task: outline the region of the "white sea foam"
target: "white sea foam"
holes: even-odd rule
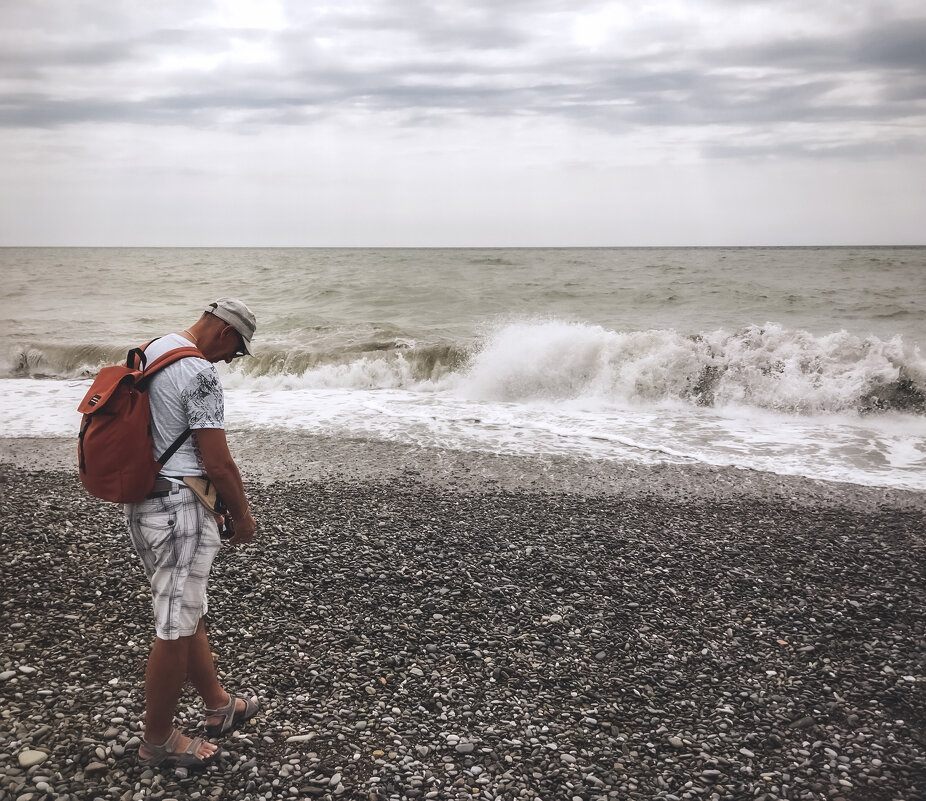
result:
[[[613,461],[699,463],[745,467],[763,471],[864,484],[926,490],[926,418],[896,413],[861,417],[855,414],[791,415],[739,405],[716,408],[694,407],[677,400],[620,407],[593,399],[508,401],[468,400],[451,391],[416,392],[403,389],[361,390],[340,388],[275,390],[239,386],[226,388],[227,423],[231,430],[257,429],[282,438],[291,429],[320,434],[417,443],[427,447],[472,450],[508,454],[556,454]],[[0,416],[5,420],[5,436],[76,436],[80,419],[75,408],[89,385],[88,381],[60,382],[20,379],[0,382]]]
[[[316,353],[271,350],[234,367],[227,376],[227,386],[274,391],[304,389],[403,389],[419,392],[450,390],[463,399],[519,402],[581,398],[605,403],[646,405],[675,399],[694,406],[743,405],[798,414],[899,411],[926,415],[926,361],[916,345],[906,343],[898,336],[885,340],[840,332],[818,335],[772,323],[730,331],[719,329],[692,336],[665,329],[623,332],[588,324],[547,320],[500,324],[470,348],[440,344],[396,348],[392,343],[368,343],[374,350],[360,353],[353,349]],[[16,375],[80,377],[92,372],[87,358],[113,356],[108,350],[74,346],[25,349],[20,355]]]
[[[422,390],[441,386],[444,382],[440,379],[417,379],[415,365],[401,351],[387,354],[367,355],[345,362],[323,364],[307,368],[300,372],[276,372],[257,374],[236,370],[228,371],[224,382],[226,386],[237,388],[248,388],[266,391],[312,389],[355,389],[360,390],[404,388]]]
[[[842,332],[819,336],[769,323],[732,332],[719,330],[688,337],[671,330],[618,332],[580,323],[547,321],[510,323],[493,330],[455,372],[438,363],[424,370],[413,353],[394,352],[365,356],[343,363],[315,365],[299,373],[277,372],[258,374],[232,371],[227,380],[230,386],[270,391],[304,389],[403,389],[415,392],[450,391],[463,400],[512,402],[584,400],[601,404],[646,406],[675,400],[692,406],[721,407],[735,405],[806,415],[849,412],[868,413],[896,410],[919,414],[926,412],[926,363],[918,348],[897,337],[883,342],[875,337],[861,338]]]
[[[739,404],[794,413],[869,411],[884,407],[903,409],[921,403],[926,392],[926,362],[915,346],[906,346],[899,337],[886,341],[871,337],[864,339],[842,332],[819,336],[769,323],[735,332],[719,330],[689,338],[670,330],[615,332],[596,326],[552,321],[509,325],[496,332],[473,358],[456,390],[469,399],[514,401],[583,398],[642,404],[678,399],[705,406]]]

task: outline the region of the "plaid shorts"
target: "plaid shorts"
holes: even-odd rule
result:
[[[194,634],[201,618],[208,612],[206,586],[213,560],[220,548],[221,541],[214,517],[205,510],[192,491],[181,486],[176,492],[125,506],[126,521],[133,545],[140,558],[151,585],[156,634],[160,639],[171,640]]]

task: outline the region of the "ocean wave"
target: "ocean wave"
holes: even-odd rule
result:
[[[821,336],[775,324],[754,325],[732,332],[721,330],[688,336],[669,330],[615,332],[587,324],[552,322],[511,324],[497,331],[473,357],[456,390],[471,399],[520,402],[537,399],[594,399],[613,402],[650,403],[673,400],[711,407],[738,405],[796,414],[896,411],[926,414],[926,363],[916,346],[905,345],[899,336],[886,341],[874,337],[860,338],[843,331]]]
[[[258,350],[254,356],[234,363],[229,378],[233,385],[255,382],[269,388],[280,386],[292,388],[350,388],[365,389],[388,388],[408,388],[423,384],[439,382],[465,365],[469,355],[468,348],[450,344],[418,345],[408,340],[397,339],[387,342],[371,341],[325,350]]]
[[[261,347],[254,357],[233,363],[225,379],[230,388],[244,386],[265,390],[324,389],[447,391],[464,400],[514,402],[581,400],[611,404],[651,405],[671,401],[706,407],[741,406],[794,414],[899,412],[926,415],[926,363],[917,346],[906,343],[899,336],[886,340],[841,332],[819,335],[773,323],[688,335],[669,330],[619,332],[592,325],[549,320],[507,323],[486,334],[480,343],[420,343],[400,338],[331,342],[324,347]],[[7,373],[14,377],[80,378],[93,376],[100,367],[124,360],[127,348],[77,346],[27,346],[13,353]]]
[[[110,347],[83,344],[85,345],[45,345],[37,346],[29,345],[18,348],[7,354],[6,363],[0,370],[10,377],[22,378],[73,379],[93,377],[104,366],[110,364],[125,363],[130,348]]]
[[[393,337],[385,339],[372,339],[329,341],[309,347],[265,347],[257,349],[254,356],[234,362],[229,371],[228,379],[233,385],[261,383],[266,386],[317,388],[329,387],[380,388],[397,388],[438,381],[464,366],[470,354],[469,347],[446,343],[419,345],[407,338]],[[130,348],[86,345],[45,345],[25,345],[8,354],[5,367],[0,367],[0,373],[15,378],[77,379],[93,377],[105,365],[124,363]]]

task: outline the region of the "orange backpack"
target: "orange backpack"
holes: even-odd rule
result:
[[[157,371],[182,358],[194,357],[205,358],[196,347],[182,347],[166,352],[148,365],[144,352],[149,343],[142,348],[136,348],[129,352],[125,364],[106,367],[99,372],[78,408],[83,415],[78,444],[80,478],[85,488],[93,495],[104,500],[120,503],[135,503],[144,500],[152,490],[159,470],[185,441],[192,431],[186,429],[158,459],[154,459],[149,400],[147,391],[151,378]]]

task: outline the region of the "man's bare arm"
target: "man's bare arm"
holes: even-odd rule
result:
[[[235,535],[230,542],[237,544],[252,541],[256,526],[250,511],[239,470],[229,451],[224,429],[198,429],[193,432],[208,477],[214,484],[218,493],[222,498],[235,525]]]

